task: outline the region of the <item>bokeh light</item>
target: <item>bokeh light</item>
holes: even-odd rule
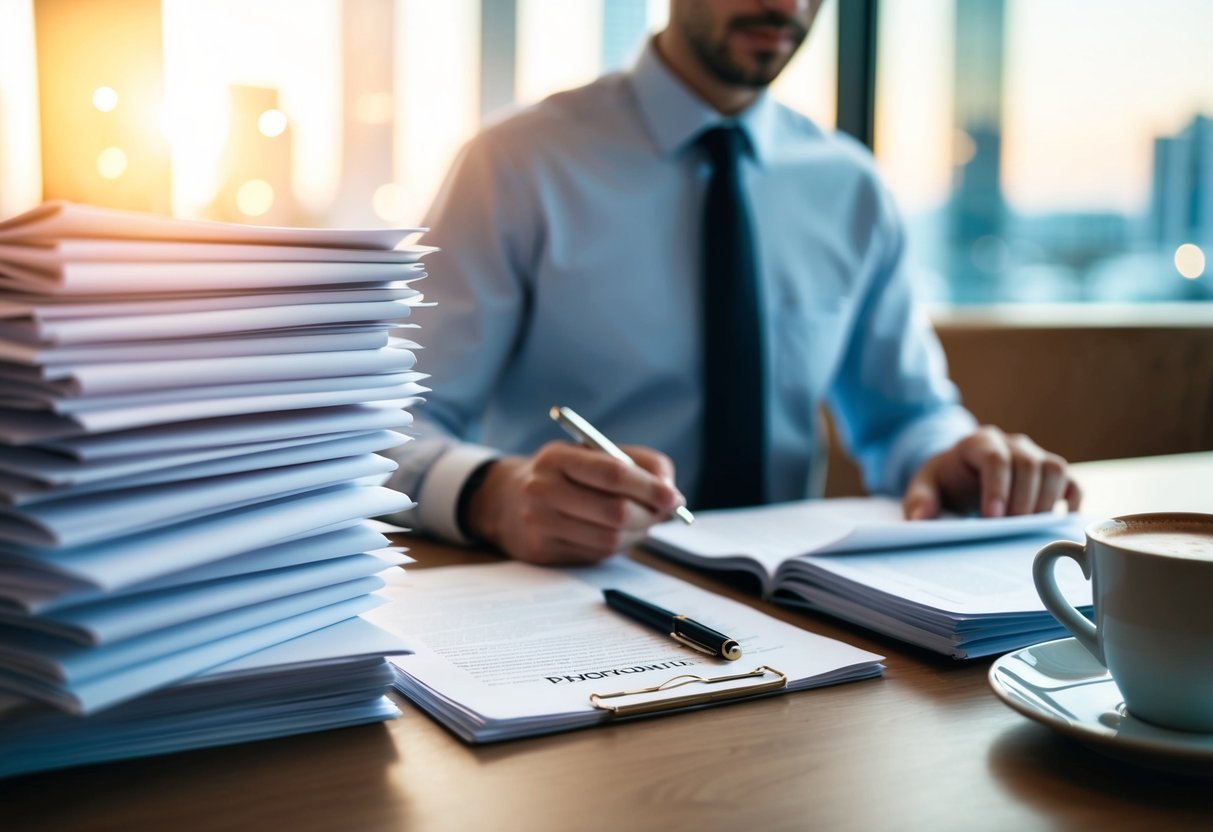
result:
[[[112,88],[105,85],[94,90],[92,97],[92,102],[95,108],[101,112],[111,112],[117,107],[119,100],[118,93]]]
[[[99,154],[97,160],[97,170],[103,178],[111,180],[119,178],[126,172],[128,165],[128,159],[126,153],[119,147],[108,147]]]
[[[276,137],[282,134],[286,129],[288,122],[286,114],[282,110],[276,109],[268,109],[261,113],[258,119],[258,129],[261,134],[267,137]]]
[[[1181,276],[1187,279],[1195,279],[1200,277],[1204,272],[1206,265],[1206,257],[1201,248],[1195,244],[1187,243],[1178,247],[1174,256],[1174,265]]]
[[[404,187],[397,183],[391,182],[379,186],[375,191],[372,198],[372,206],[376,216],[385,221],[398,223],[404,220],[409,211],[409,204],[408,193]]]
[[[255,217],[263,215],[271,209],[274,203],[275,196],[273,187],[266,180],[256,179],[246,181],[241,185],[236,194],[237,209],[246,216]]]

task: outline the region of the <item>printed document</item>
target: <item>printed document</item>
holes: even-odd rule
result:
[[[592,704],[589,696],[652,687],[686,674],[714,677],[745,673],[766,665],[787,675],[787,690],[797,690],[879,675],[882,657],[786,624],[760,612],[619,557],[593,568],[554,570],[514,562],[408,571],[400,583],[381,592],[393,602],[368,614],[369,620],[408,639],[417,655],[395,658],[398,687],[419,706],[468,742],[485,742],[595,725],[612,717]],[[691,617],[738,640],[744,653],[731,663],[700,654],[606,607],[600,590],[610,587],[622,589],[660,606]],[[698,692],[693,683],[650,695],[656,699]]]

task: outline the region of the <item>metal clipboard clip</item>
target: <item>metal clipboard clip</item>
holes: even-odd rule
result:
[[[594,707],[608,712],[615,717],[633,716],[751,697],[783,689],[787,684],[787,676],[782,672],[765,665],[748,672],[712,677],[690,674],[678,675],[656,686],[599,694],[590,694],[589,699]],[[745,679],[756,679],[757,683],[714,690],[710,689],[669,697],[661,697],[655,700],[630,703],[610,703],[602,700],[661,693],[687,685],[701,685],[710,686]]]

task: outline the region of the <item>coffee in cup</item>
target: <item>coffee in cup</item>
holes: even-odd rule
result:
[[[1045,606],[1110,672],[1131,715],[1163,727],[1198,732],[1213,732],[1213,514],[1159,513],[1126,516],[1092,523],[1085,529],[1086,545],[1065,540],[1048,544],[1037,554],[1033,568],[1034,582]],[[1095,620],[1090,622],[1060,594],[1053,569],[1063,556],[1075,560],[1092,583]]]

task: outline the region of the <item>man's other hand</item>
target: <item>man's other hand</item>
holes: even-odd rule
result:
[[[905,516],[911,520],[935,518],[945,509],[964,514],[976,512],[987,518],[1051,511],[1059,500],[1065,499],[1071,511],[1078,509],[1081,498],[1079,486],[1070,478],[1065,460],[1056,454],[1045,451],[1023,434],[1009,435],[995,427],[983,426],[948,450],[929,459],[914,476],[906,491],[903,503]]]

